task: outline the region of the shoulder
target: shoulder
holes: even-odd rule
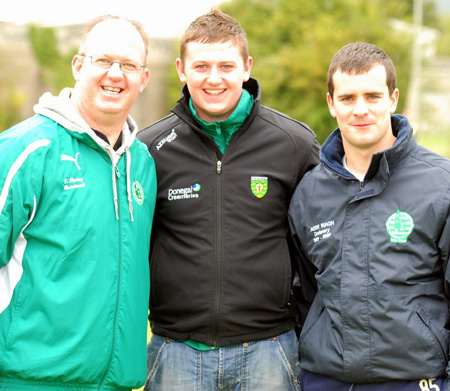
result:
[[[310,193],[312,189],[317,189],[323,186],[327,187],[331,187],[333,181],[336,176],[333,175],[330,170],[326,168],[323,162],[321,162],[315,166],[305,173],[298,185],[297,188],[299,192],[306,192]]]
[[[184,123],[180,118],[173,114],[170,114],[140,131],[137,135],[138,140],[139,140],[145,144],[150,148],[154,141],[161,138],[165,133],[169,133],[176,127]]]
[[[47,147],[59,139],[61,134],[60,127],[56,122],[44,116],[36,115],[4,131],[0,136],[0,150],[4,149],[8,151],[8,155],[13,158],[19,154],[25,153],[29,153],[43,147]]]
[[[450,159],[442,156],[424,147],[419,144],[417,144],[415,148],[411,151],[410,156],[411,158],[416,160],[416,162],[428,170],[430,169],[434,169],[446,178],[450,178]],[[441,175],[439,180],[443,179]]]
[[[305,140],[310,140],[311,142],[317,138],[313,130],[305,123],[295,119],[281,112],[267,106],[261,105],[259,112],[257,116],[262,120],[271,125],[274,129],[286,134],[297,139],[298,138]]]
[[[147,161],[153,161],[153,158],[150,153],[148,146],[144,143],[138,139],[136,138],[133,143],[131,149],[133,152],[133,159],[137,158],[144,163],[147,163]]]

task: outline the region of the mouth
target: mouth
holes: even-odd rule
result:
[[[226,90],[224,89],[206,89],[204,90],[207,94],[214,95],[218,95],[224,92]]]
[[[371,126],[373,124],[369,123],[358,123],[354,124],[351,124],[351,126],[358,128],[362,128]]]
[[[115,94],[119,94],[122,90],[121,88],[115,87],[109,87],[106,86],[102,87],[104,91],[105,91],[109,93]]]

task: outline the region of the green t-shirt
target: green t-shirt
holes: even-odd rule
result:
[[[222,153],[224,153],[232,136],[242,125],[250,113],[253,106],[254,100],[253,96],[246,90],[243,90],[239,103],[234,112],[226,120],[209,123],[198,117],[197,113],[193,105],[191,97],[189,104],[190,109],[196,121],[204,132],[212,137]],[[210,346],[199,342],[188,340],[183,343],[199,351],[206,351],[221,348]]]

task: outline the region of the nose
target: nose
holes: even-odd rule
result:
[[[210,72],[208,76],[208,82],[211,84],[219,84],[221,81],[221,77],[217,68],[218,67],[212,67]]]
[[[360,116],[367,114],[368,110],[367,105],[363,97],[361,97],[356,100],[356,101],[354,109],[354,114]]]
[[[113,62],[111,66],[108,70],[108,76],[113,78],[116,77],[116,78],[119,77],[119,78],[123,77],[123,72],[120,68],[120,63],[118,62]]]

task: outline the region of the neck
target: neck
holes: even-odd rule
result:
[[[392,147],[396,139],[391,130],[384,139],[380,141],[377,145],[369,146],[360,146],[360,147],[353,145],[343,138],[343,147],[345,152],[347,165],[350,170],[359,174],[365,175],[367,172],[371,163],[373,155],[379,153],[388,149]]]
[[[128,117],[128,113],[106,113],[99,111],[94,115],[90,109],[85,107],[77,98],[76,94],[72,94],[71,100],[75,108],[90,128],[98,130],[106,136],[110,145],[114,145],[119,137],[123,127]]]
[[[96,121],[88,121],[85,119],[87,123],[91,128],[96,130],[100,132],[106,136],[110,145],[113,146],[115,145],[120,135],[125,121],[120,122],[121,126],[120,127],[117,125],[117,121],[114,125],[109,125],[104,122]]]
[[[359,174],[363,176],[367,173],[372,157],[373,153],[365,153],[368,151],[357,151],[359,150],[353,151],[348,151],[345,148],[345,153],[346,163],[348,168],[350,172],[354,173]]]

